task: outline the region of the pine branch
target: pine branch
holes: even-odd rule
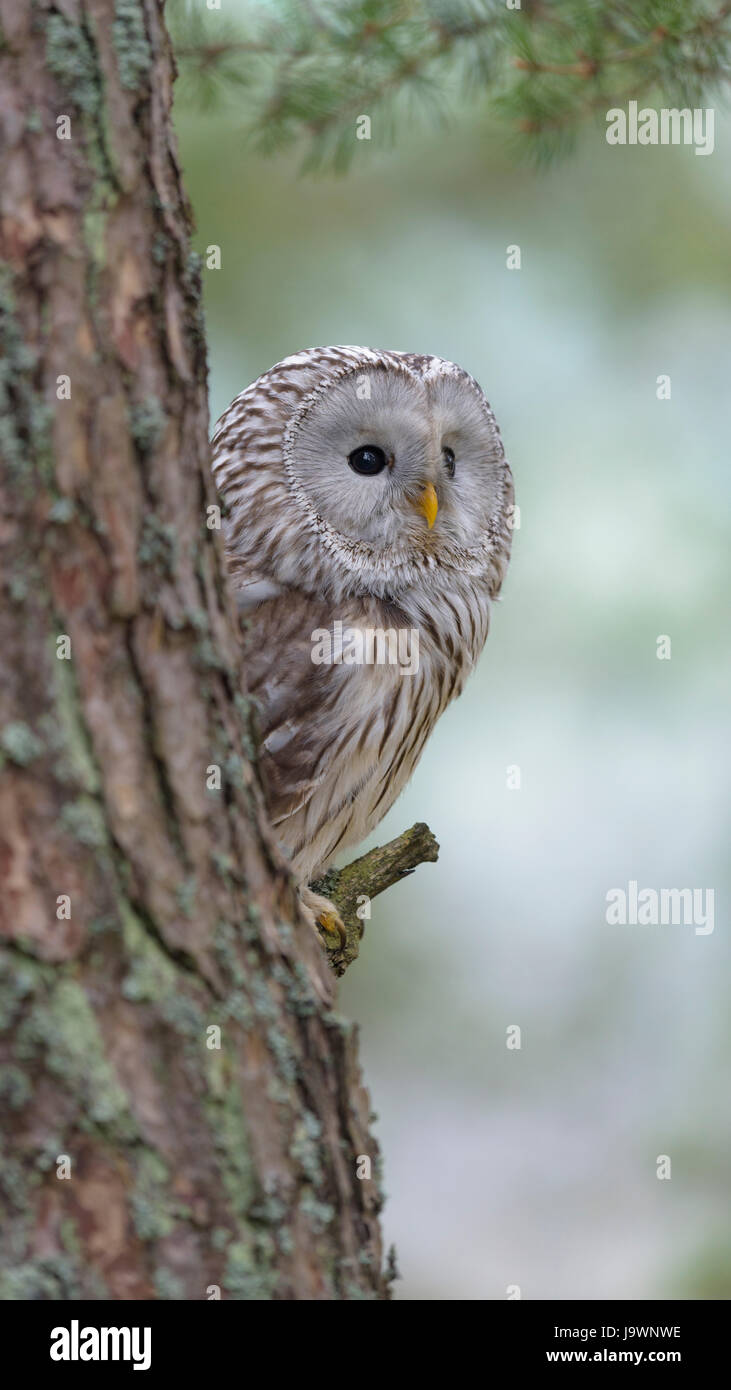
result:
[[[518,132],[536,155],[555,152],[574,136],[591,113],[652,89],[671,105],[696,105],[727,85],[731,71],[731,0],[557,0],[523,0],[522,10],[508,10],[502,0],[272,0],[265,10],[253,11],[242,28],[233,27],[217,12],[173,10],[176,48],[190,95],[209,102],[218,91],[233,93],[249,137],[264,153],[305,142],[307,167],[345,168],[359,147],[354,126],[359,115],[371,118],[374,143],[386,144],[416,104],[439,114],[466,91],[487,98],[510,132]]]
[[[428,826],[423,823],[418,823],[384,846],[376,847],[340,870],[331,870],[311,887],[332,901],[338,909],[346,929],[346,943],[328,951],[331,964],[338,975],[342,975],[349,964],[357,958],[364,929],[362,915],[366,903],[413,872],[420,863],[437,862],[439,846]]]

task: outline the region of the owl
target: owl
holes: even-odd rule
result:
[[[212,442],[214,475],[226,507],[225,537],[229,568],[244,621],[248,691],[257,701],[261,737],[260,762],[272,825],[296,877],[306,917],[313,927],[344,933],[336,907],[309,887],[344,849],[361,841],[381,820],[411,777],[437,719],[462,689],[487,639],[491,601],[499,596],[511,548],[513,485],[495,418],[478,383],[457,365],[433,356],[346,346],[302,350],[271,368],[233,400],[217,423]]]

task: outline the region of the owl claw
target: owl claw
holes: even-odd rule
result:
[[[338,912],[333,903],[323,896],[315,893],[307,887],[302,886],[299,891],[303,912],[309,924],[316,933],[320,942],[328,949],[333,950],[332,937],[337,936],[339,940],[339,946],[342,951],[346,943],[346,929]]]
[[[317,919],[318,925],[324,930],[325,934],[330,936],[337,935],[339,939],[340,947],[342,950],[346,943],[346,930],[341,918],[334,908],[332,910],[324,911],[320,913]]]

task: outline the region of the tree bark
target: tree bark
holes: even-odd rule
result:
[[[379,1230],[378,1158],[358,1066],[354,1030],[333,1011],[333,974],[313,934],[300,920],[289,874],[267,828],[252,743],[237,622],[226,588],[220,533],[207,525],[216,500],[209,474],[205,353],[198,264],[189,247],[190,221],[169,121],[174,63],[158,0],[0,0],[0,409],[2,586],[0,704],[0,1039],[2,1128],[0,1298],[350,1299],[387,1297]]]

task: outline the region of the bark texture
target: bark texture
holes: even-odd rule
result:
[[[114,1298],[350,1299],[387,1297],[379,1235],[378,1161],[351,1028],[332,1009],[333,976],[313,934],[299,921],[291,883],[266,826],[251,740],[236,620],[225,586],[220,533],[207,527],[207,507],[215,502],[208,466],[206,371],[198,262],[189,249],[190,222],[170,127],[173,62],[158,0],[0,0],[0,540],[2,551],[0,718],[0,1104],[2,1112],[0,1298]],[[373,1178],[358,1179],[359,1156],[371,1158]]]

